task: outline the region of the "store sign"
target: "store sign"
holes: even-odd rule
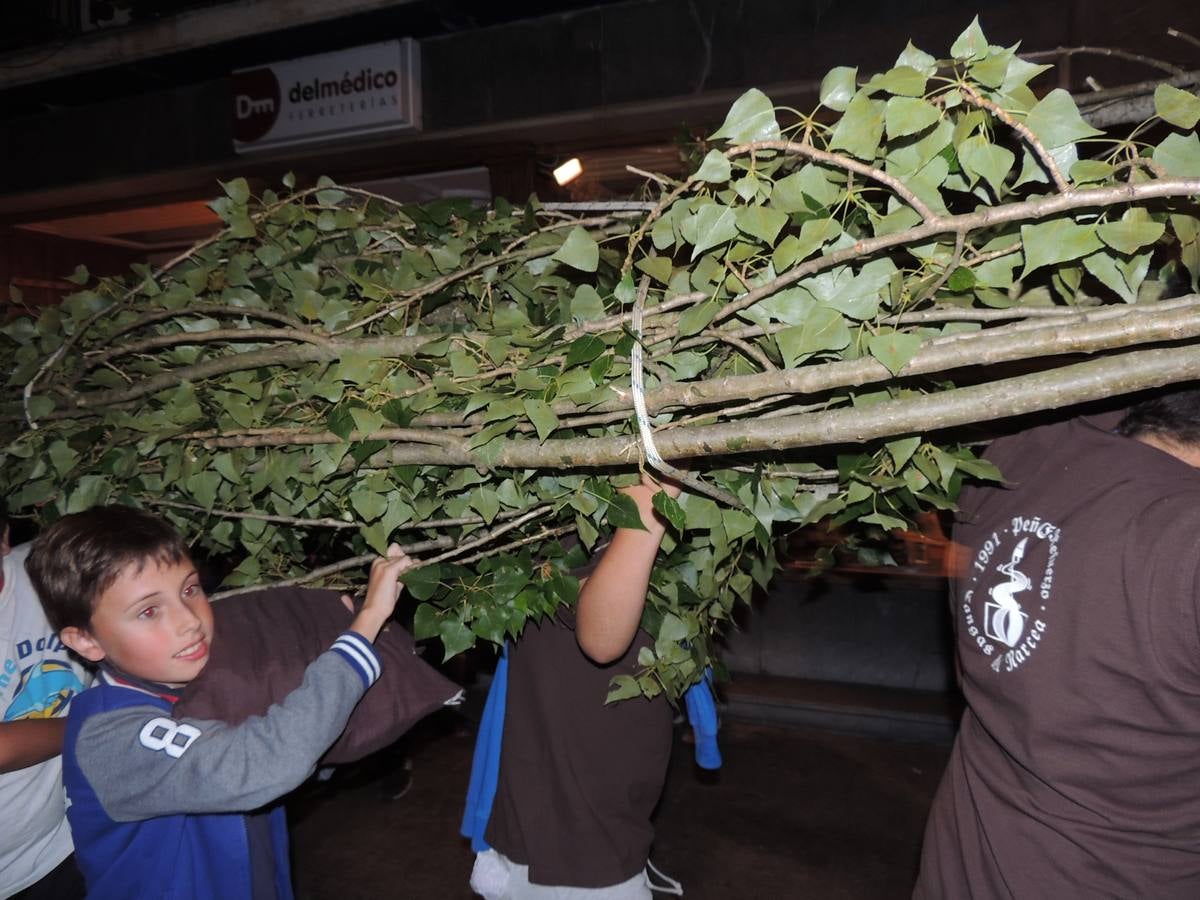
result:
[[[338,140],[356,136],[420,129],[420,74],[419,45],[410,38],[293,60],[233,72],[232,80],[234,148],[238,153],[298,144]]]

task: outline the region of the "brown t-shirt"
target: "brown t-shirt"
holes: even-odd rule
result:
[[[648,634],[639,631],[629,651],[616,663],[599,667],[586,657],[576,643],[571,614],[563,612],[556,618],[529,625],[509,652],[508,688],[497,791],[486,835],[487,842],[514,862],[529,865],[529,880],[536,884],[599,888],[621,883],[644,869],[654,835],[650,817],[662,792],[671,746],[671,709],[665,698],[638,698],[605,705],[612,676],[636,673],[638,649],[653,644]]]
[[[956,539],[967,547],[966,569],[952,587],[967,709],[927,826],[916,898],[1200,898],[1200,635],[1196,606],[1200,591],[1200,472],[1160,450],[1110,432],[1115,420],[1076,419],[996,441],[986,455],[1001,468],[1009,487],[964,490]]]

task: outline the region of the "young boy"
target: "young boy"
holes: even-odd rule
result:
[[[638,650],[654,642],[640,627],[649,579],[666,526],[652,508],[652,496],[662,488],[677,497],[680,489],[644,478],[642,484],[620,489],[634,500],[647,530],[619,529],[583,583],[576,610],[539,624],[530,624],[509,652],[503,727],[496,792],[484,835],[490,849],[478,856],[470,884],[485,900],[548,900],[565,897],[594,900],[649,900],[652,891],[646,872],[653,833],[651,817],[665,782],[672,741],[672,710],[666,698],[639,698],[605,705],[612,676],[636,673]]]
[[[92,898],[164,896],[202,900],[288,900],[292,897],[283,806],[255,813],[299,785],[342,731],[355,704],[381,673],[372,644],[394,609],[399,593],[397,578],[412,562],[394,545],[372,565],[367,599],[349,629],[307,668],[302,685],[262,717],[253,717],[235,727],[214,721],[173,718],[172,709],[178,690],[203,671],[214,636],[212,612],[182,539],[169,525],[145,511],[110,505],[62,518],[36,539],[26,565],[50,621],[66,645],[101,669],[97,684],[74,699],[68,719],[63,770],[76,856]]]

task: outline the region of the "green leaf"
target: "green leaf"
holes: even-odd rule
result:
[[[83,475],[78,481],[74,489],[70,493],[63,511],[67,514],[81,512],[104,502],[108,497],[112,487],[107,479],[97,475]],[[219,483],[219,476],[214,473],[201,473],[210,476]],[[204,504],[207,508],[211,508],[212,502]]]
[[[1200,119],[1200,97],[1163,82],[1156,87],[1154,97],[1156,113],[1163,120],[1184,130],[1192,130]]]
[[[877,512],[873,513],[859,517],[857,521],[868,524],[876,524],[889,531],[894,530],[902,530],[907,527],[907,523],[902,519]]]
[[[683,532],[686,527],[686,514],[680,504],[664,490],[659,490],[652,498],[652,506],[677,532]]]
[[[663,285],[669,285],[673,270],[671,259],[665,256],[646,256],[636,262],[635,267],[639,270],[649,275]]]
[[[729,541],[734,541],[753,532],[758,521],[751,515],[738,509],[725,509],[722,513],[722,522]]]
[[[614,289],[614,297],[620,304],[628,304],[633,302],[636,298],[637,290],[633,278],[632,272],[626,271],[620,281]]]
[[[920,435],[907,438],[899,439],[886,443],[885,447],[892,459],[896,471],[901,470],[922,443]]]
[[[989,44],[980,26],[978,16],[976,16],[968,27],[960,34],[951,47],[951,54],[955,60],[971,60],[982,59],[989,51]]]
[[[975,134],[961,142],[956,149],[959,161],[964,170],[975,179],[981,177],[987,182],[997,196],[1001,194],[1005,179],[1015,163],[1015,155],[1005,147],[990,143],[983,134]]]
[[[331,409],[326,421],[326,428],[344,440],[348,440],[355,426],[355,422],[348,408],[341,406],[336,406]]]
[[[430,599],[441,584],[442,572],[440,562],[432,564],[421,564],[402,573],[399,579],[413,598],[421,601]]]
[[[211,510],[215,503],[217,491],[222,481],[220,474],[214,471],[203,471],[195,474],[188,478],[186,484],[188,490],[199,505]]]
[[[614,527],[645,531],[647,530],[641,518],[636,502],[629,495],[617,493],[611,500],[606,515],[607,521]]]
[[[958,293],[964,292],[969,290],[977,284],[976,276],[972,269],[960,266],[953,271],[946,283],[946,285],[950,291]]]
[[[1094,252],[1103,246],[1098,236],[1094,225],[1080,225],[1068,218],[1062,218],[1039,224],[1021,226],[1021,236],[1025,257],[1025,265],[1021,277],[1022,281],[1032,272],[1041,267],[1079,258]]]
[[[497,492],[491,488],[481,486],[472,492],[470,506],[478,512],[487,524],[492,524],[500,509],[500,502]]]
[[[348,410],[358,432],[363,436],[369,435],[381,429],[385,423],[383,416],[375,411],[356,407]]]
[[[958,460],[957,468],[963,472],[977,479],[999,482],[1003,481],[1002,473],[994,464],[987,460],[976,458]]]
[[[916,69],[906,65],[898,65],[887,72],[877,76],[868,83],[867,89],[872,91],[879,90],[884,90],[898,97],[909,98],[919,98],[925,93],[927,76]],[[893,100],[887,105],[892,106]],[[889,129],[889,134],[895,135]]]
[[[1112,290],[1125,302],[1135,304],[1138,300],[1138,291],[1147,274],[1152,253],[1148,251],[1127,261],[1119,260],[1106,250],[1084,258],[1083,264],[1086,269],[1103,284]]]
[[[445,651],[443,662],[475,645],[475,635],[465,623],[454,615],[447,615],[438,624],[438,634],[442,641]]]
[[[387,500],[383,495],[364,489],[357,489],[350,494],[350,503],[362,519],[367,522],[371,522],[383,515],[387,508]]]
[[[722,139],[735,143],[769,140],[778,140],[781,135],[772,104],[768,97],[759,90],[752,88],[746,92],[734,102],[722,126],[710,138],[714,140]]]
[[[437,609],[429,603],[421,603],[414,612],[412,633],[415,640],[424,640],[436,636],[438,632],[438,620]]]
[[[918,351],[923,340],[918,334],[899,332],[873,335],[868,342],[869,352],[896,376]]]
[[[607,345],[598,337],[594,335],[585,335],[572,342],[567,351],[564,366],[568,368],[588,363],[600,356],[607,349]]]
[[[1059,88],[1050,92],[1035,105],[1026,118],[1025,124],[1046,147],[1052,150],[1072,143],[1080,139],[1102,135],[1102,132],[1089,125],[1080,114],[1073,98],[1067,91]]]
[[[1170,134],[1154,148],[1153,159],[1170,175],[1180,177],[1200,177],[1200,137],[1195,132],[1185,136],[1178,134]]]
[[[788,221],[788,215],[778,210],[759,206],[746,206],[738,209],[735,215],[737,227],[742,231],[759,239],[769,246],[773,245],[779,233]]]
[[[712,203],[703,206],[695,215],[695,229],[696,239],[691,257],[693,261],[704,251],[737,237],[737,224],[734,210],[724,205]]]
[[[389,541],[389,534],[382,522],[377,522],[363,528],[359,531],[369,547],[377,553],[385,556]]]
[[[49,451],[49,455],[54,468],[60,477],[65,475],[72,469],[79,458],[79,454],[74,450],[64,440],[58,440],[51,444]]]
[[[677,327],[677,334],[682,337],[698,333],[709,325],[722,305],[718,302],[710,299],[686,309],[681,315]]]
[[[601,297],[591,284],[582,284],[577,288],[570,305],[570,313],[572,318],[577,321],[590,321],[602,318],[607,314]]]
[[[829,218],[807,220],[802,226],[799,236],[789,235],[780,243],[772,257],[776,270],[782,272],[798,262],[807,258],[826,244],[840,236],[842,232],[841,224],[837,220]]]
[[[643,694],[637,681],[634,677],[626,675],[617,675],[610,681],[610,688],[605,700],[606,704],[639,697]]]
[[[582,227],[577,226],[571,230],[561,248],[552,255],[551,259],[562,262],[576,269],[586,272],[595,272],[598,266],[599,254],[599,248],[592,236]]]
[[[681,641],[686,640],[688,636],[688,627],[678,616],[673,613],[668,612],[663,618],[656,637],[655,650],[659,656],[664,656],[669,653],[673,645],[677,645]]]
[[[832,110],[840,112],[845,111],[851,99],[857,90],[856,81],[857,69],[849,67],[836,67],[828,72],[822,80],[819,90],[819,100],[821,104]]]
[[[885,125],[888,136],[892,139],[920,132],[939,121],[940,111],[930,103],[922,99],[901,96],[892,98],[886,105]]]
[[[1139,221],[1125,221],[1104,223],[1097,227],[1097,233],[1100,239],[1110,247],[1124,254],[1133,254],[1143,247],[1159,240],[1165,232],[1165,224],[1146,219]]]
[[[894,262],[886,257],[869,261],[855,276],[846,265],[828,270],[800,282],[800,287],[811,295],[821,305],[834,309],[852,318],[861,320],[873,317],[878,311],[882,298],[887,291],[896,269]]]
[[[936,58],[916,47],[909,41],[895,63],[895,67],[906,66],[916,70],[925,76],[930,77],[936,74],[938,66]]]
[[[548,403],[538,399],[527,399],[523,403],[527,416],[535,426],[540,441],[544,442],[559,426],[559,420]]]
[[[815,307],[802,326],[783,329],[775,336],[786,367],[793,368],[802,360],[821,350],[839,350],[850,344],[851,336],[844,317],[835,310],[823,307]]]
[[[686,515],[687,527],[691,529],[711,529],[717,527],[721,524],[721,509],[713,500],[688,492],[681,495],[679,503]]]
[[[884,119],[887,105],[882,101],[871,99],[862,93],[858,93],[850,102],[845,112],[834,129],[829,146],[829,150],[842,150],[862,160],[871,161],[875,158],[884,129]]]
[[[723,183],[729,180],[731,176],[731,165],[729,159],[720,151],[711,149],[705,157],[695,176],[698,180],[714,183]]]
[[[248,184],[245,178],[239,177],[233,179],[228,182],[219,182],[226,194],[235,204],[244,205],[250,200],[250,192]]]
[[[1113,165],[1099,160],[1083,159],[1071,166],[1069,173],[1071,180],[1079,184],[1103,181],[1111,177],[1115,170]]]

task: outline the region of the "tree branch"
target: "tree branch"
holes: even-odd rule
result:
[[[994,102],[983,97],[967,83],[960,83],[958,87],[961,93],[972,105],[990,112],[1016,132],[1036,155],[1060,193],[1065,193],[1071,190],[1070,184],[1066,181],[1049,151],[1025,124],[1016,120],[1011,114]]]

